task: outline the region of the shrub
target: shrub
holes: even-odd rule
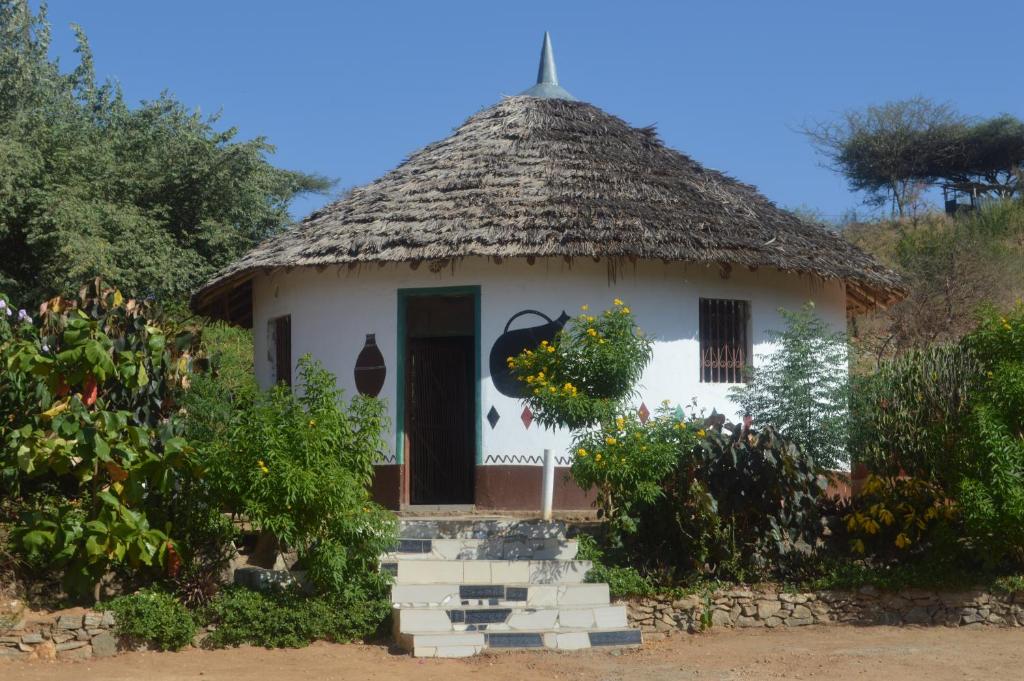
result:
[[[115,614],[115,630],[118,635],[139,641],[143,641],[161,650],[180,650],[191,643],[196,633],[196,623],[191,614],[183,605],[170,594],[159,591],[144,590],[130,595],[121,596],[101,605],[101,609],[110,610]]]
[[[799,443],[803,449],[819,466],[834,468],[848,461],[846,453],[849,391],[848,380],[848,353],[845,335],[833,330],[829,324],[814,313],[813,303],[809,303],[797,312],[779,309],[786,325],[786,329],[769,331],[767,335],[778,347],[766,356],[762,367],[748,368],[749,381],[745,386],[731,389],[730,395],[752,419],[756,427],[771,426]]]
[[[564,426],[573,429],[585,428],[613,418],[622,408],[623,402],[634,394],[634,387],[652,356],[653,341],[637,328],[631,309],[616,298],[613,307],[596,316],[587,314],[587,306],[560,331],[552,343],[545,341],[537,348],[526,348],[517,356],[508,358],[508,366],[517,379],[527,384],[529,391],[525,400],[539,423],[548,428]]]
[[[0,379],[14,389],[1,391],[5,417],[0,423],[0,475],[7,494],[26,499],[26,509],[13,531],[14,547],[38,570],[63,571],[65,587],[73,594],[85,594],[109,569],[123,565],[138,571],[161,569],[174,543],[169,534],[167,509],[180,481],[192,475],[191,451],[177,429],[176,399],[187,376],[196,338],[193,328],[172,328],[152,302],[128,300],[98,280],[83,289],[78,299],[55,298],[42,305],[36,324],[23,310],[16,328],[2,332],[7,339],[0,344]],[[61,491],[56,503],[32,504],[28,498],[46,487]]]
[[[207,443],[199,443],[214,497],[223,501],[229,509],[244,514],[256,529],[273,533],[283,544],[297,551],[311,581],[324,593],[344,594],[384,578],[377,568],[378,557],[392,546],[395,534],[395,518],[371,500],[368,489],[373,475],[372,464],[384,445],[380,433],[385,426],[384,403],[361,395],[344,404],[333,375],[307,356],[298,361],[303,392],[297,397],[288,386],[278,386],[257,396],[251,404],[237,412],[224,436]]]
[[[345,642],[370,636],[377,631],[390,612],[390,602],[381,594],[369,599],[359,599],[332,597],[309,597],[293,589],[258,592],[236,588],[230,588],[223,591],[204,611],[204,618],[216,627],[206,640],[206,645],[214,647],[236,646],[246,644],[268,647],[302,647],[315,640],[324,639],[337,642]]]
[[[927,481],[913,478],[887,478],[869,475],[861,492],[852,498],[842,521],[852,552],[859,555],[867,555],[881,562],[891,562],[925,554],[937,547],[948,554],[954,540],[954,522],[957,516],[956,507],[948,500],[940,487]]]

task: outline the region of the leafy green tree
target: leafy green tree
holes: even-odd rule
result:
[[[779,310],[786,323],[785,330],[768,331],[769,338],[776,344],[775,350],[767,355],[762,366],[749,369],[750,380],[745,386],[731,389],[730,394],[758,426],[771,426],[797,442],[820,467],[833,468],[848,461],[846,450],[848,431],[848,350],[845,335],[833,330],[827,322],[815,314],[813,304],[809,303],[798,311]]]
[[[67,74],[49,57],[50,31],[44,8],[34,15],[25,0],[0,0],[0,183],[0,285],[19,303],[75,291],[81,282],[99,275],[131,297],[180,297],[250,247],[289,224],[288,204],[301,193],[326,191],[332,184],[322,177],[275,168],[267,159],[274,149],[263,137],[238,141],[236,128],[220,129],[217,116],[202,117],[165,92],[157,99],[129,107],[116,83],[97,81],[89,44],[80,28],[74,27],[78,40],[79,65]]]

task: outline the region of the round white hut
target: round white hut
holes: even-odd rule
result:
[[[767,347],[766,330],[780,328],[779,308],[795,309],[809,301],[838,329],[845,329],[848,314],[890,302],[901,294],[899,277],[838,236],[776,207],[756,190],[662,145],[652,128],[635,128],[594,106],[577,100],[558,85],[549,38],[545,36],[537,85],[472,116],[450,136],[415,153],[394,170],[263,243],[209,281],[192,297],[195,310],[254,328],[256,375],[263,386],[291,380],[297,358],[308,352],[336,374],[343,389],[386,399],[393,426],[389,452],[376,468],[375,497],[388,507],[466,505],[492,509],[537,509],[540,503],[542,451],[549,447],[557,453],[555,508],[587,508],[590,501],[566,474],[570,433],[540,429],[519,399],[519,386],[509,380],[505,359],[527,345],[550,339],[583,303],[600,310],[617,297],[627,301],[643,329],[656,338],[653,360],[643,377],[636,409],[653,411],[662,399],[735,414],[726,392],[742,378],[741,369]]]

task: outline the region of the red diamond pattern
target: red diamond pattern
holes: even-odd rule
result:
[[[642,424],[646,424],[649,419],[650,415],[649,409],[647,408],[645,403],[642,403],[638,411],[638,415],[640,420]]]
[[[528,430],[533,421],[533,413],[527,405],[524,409],[521,415],[522,422]]]

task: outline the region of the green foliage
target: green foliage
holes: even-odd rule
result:
[[[786,324],[785,330],[768,332],[769,339],[776,344],[776,349],[767,355],[763,366],[748,369],[750,380],[745,386],[731,389],[730,395],[759,427],[770,425],[798,442],[820,467],[834,468],[849,461],[846,453],[849,391],[848,380],[848,355],[846,339],[842,333],[835,332],[827,322],[814,313],[813,303],[809,303],[798,311],[779,310]]]
[[[368,489],[373,476],[372,464],[384,446],[381,436],[386,417],[382,401],[358,395],[346,405],[332,375],[307,356],[298,361],[302,390],[297,397],[288,386],[278,386],[256,397],[251,405],[236,412],[224,437],[208,442],[197,441],[214,497],[230,510],[243,513],[256,529],[273,533],[282,543],[297,550],[310,578],[323,593],[346,594],[370,580],[384,579],[377,569],[377,558],[392,545],[395,534],[394,516],[371,501]]]
[[[217,116],[204,118],[164,92],[158,99],[129,107],[116,83],[97,81],[90,47],[81,29],[77,28],[79,65],[69,73],[61,73],[56,59],[49,58],[50,30],[44,10],[33,16],[27,0],[0,1],[0,164],[5,169],[0,184],[0,285],[21,302],[72,291],[84,279],[101,275],[131,296],[180,297],[253,245],[291,222],[287,208],[294,197],[309,192],[323,192],[331,186],[324,178],[275,168],[267,159],[275,149],[262,137],[240,142],[236,128],[223,129]]]
[[[955,543],[957,510],[937,485],[915,478],[888,478],[869,476],[860,492],[852,498],[842,521],[852,552],[861,555],[869,555],[878,563],[889,563],[939,551],[949,554],[956,550]]]
[[[958,466],[956,454],[971,408],[970,399],[978,387],[983,370],[974,353],[961,344],[934,346],[921,350],[911,350],[897,358],[881,364],[874,374],[856,379],[852,413],[851,446],[857,461],[867,465],[869,469],[889,477],[902,473],[924,480],[950,480]]]
[[[653,342],[636,325],[630,309],[616,298],[613,307],[596,316],[587,314],[587,306],[560,331],[553,343],[544,342],[539,348],[526,348],[517,356],[508,358],[508,366],[517,379],[527,384],[529,392],[525,400],[539,423],[549,428],[564,426],[574,429],[584,428],[610,419],[623,408],[624,401],[634,395],[634,387],[652,356]]]
[[[608,535],[615,544],[621,541],[621,535],[637,532],[636,513],[641,506],[653,504],[664,495],[664,481],[677,465],[681,453],[692,450],[704,433],[699,427],[678,418],[666,403],[645,423],[641,422],[632,410],[604,423],[598,428],[577,432],[574,445],[576,452],[571,471],[576,482],[584,489],[595,489],[597,493],[596,503],[600,517],[608,521]]]
[[[0,476],[9,495],[29,496],[46,485],[56,485],[61,492],[58,502],[28,505],[11,537],[19,552],[37,569],[62,570],[66,589],[75,594],[87,593],[103,573],[120,564],[138,570],[162,568],[173,546],[166,508],[180,481],[192,475],[191,450],[177,432],[173,405],[189,366],[196,336],[191,329],[173,329],[152,304],[128,299],[97,281],[82,291],[78,299],[54,298],[43,305],[37,327],[26,317],[0,346],[0,376],[15,389],[3,393],[4,420],[0,424]]]
[[[627,598],[652,596],[655,592],[655,587],[650,578],[640,574],[636,568],[628,566],[617,566],[608,564],[603,551],[594,537],[587,534],[581,534],[576,537],[578,544],[577,560],[591,560],[593,567],[587,574],[586,581],[592,583],[608,583],[609,591],[613,598]]]
[[[217,627],[203,643],[212,647],[236,646],[246,644],[267,647],[303,647],[313,641],[322,639],[337,642],[346,642],[371,636],[377,631],[390,612],[391,606],[382,591],[370,598],[308,597],[293,590],[280,590],[259,592],[236,588],[224,590],[204,612],[204,617]]]
[[[132,594],[118,597],[101,605],[101,609],[110,610],[115,614],[115,630],[118,636],[146,643],[161,650],[168,651],[180,650],[191,643],[197,631],[197,625],[191,613],[173,596],[162,591],[145,590]]]

